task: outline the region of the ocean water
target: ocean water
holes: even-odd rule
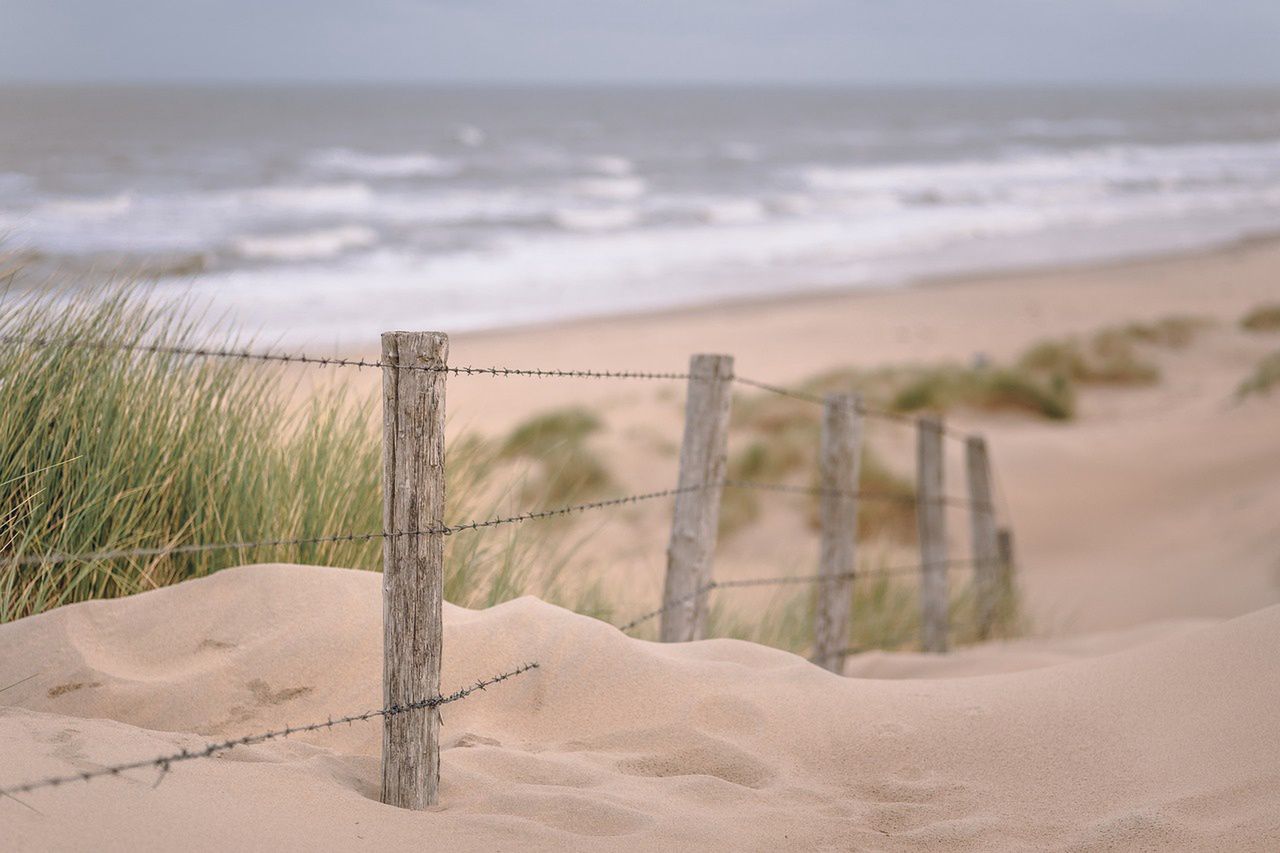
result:
[[[1280,91],[1191,92],[1050,90],[498,88],[34,88],[0,89],[0,247],[86,278],[121,264],[159,278],[162,292],[191,292],[252,330],[281,341],[367,344],[383,328],[477,329],[829,288],[897,286],[924,276],[1098,259],[1198,247],[1280,229]]]

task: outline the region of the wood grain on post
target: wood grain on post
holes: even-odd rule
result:
[[[445,372],[418,368],[443,368],[447,365],[448,339],[445,334],[426,332],[389,332],[382,335],[384,433],[383,522],[385,532],[401,533],[442,528],[445,496]],[[384,620],[383,707],[403,706],[438,696],[442,648],[443,534],[394,535],[384,538],[383,616]],[[436,709],[423,709],[384,717],[382,753],[382,802],[407,809],[422,810],[437,803],[439,775],[438,716]]]
[[[721,496],[727,461],[727,440],[732,394],[733,356],[701,354],[691,357],[685,425],[680,460],[678,487],[685,490],[676,494],[665,579],[660,637],[663,642],[686,642],[704,637],[708,596],[698,593],[711,579],[711,567],[717,536]]]
[[[970,506],[971,536],[971,551],[973,560],[977,630],[978,639],[987,639],[991,634],[997,613],[1000,594],[998,575],[999,571],[997,534],[991,484],[989,459],[985,439],[980,436],[969,436],[966,441],[966,464]]]
[[[921,555],[922,649],[927,652],[943,652],[947,650],[949,633],[946,522],[943,495],[944,478],[943,439],[943,424],[940,416],[928,415],[918,419],[917,493],[918,527]]]
[[[849,625],[856,561],[857,497],[862,429],[859,398],[852,394],[833,394],[826,397],[821,440],[820,459],[821,553],[815,612],[813,662],[833,672],[842,672],[849,638]]]

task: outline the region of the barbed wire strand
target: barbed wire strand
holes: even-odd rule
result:
[[[794,399],[819,406],[824,406],[826,401],[823,396],[799,390],[736,375],[731,378],[737,383],[749,386],[769,393]],[[921,419],[914,415],[871,406],[861,402],[856,409],[864,416],[914,426],[918,425]],[[944,436],[960,441],[966,440],[971,434],[948,427],[944,423],[942,431]]]
[[[915,564],[880,568],[830,575],[781,576],[720,581],[711,581],[699,587],[693,592],[657,609],[645,613],[618,627],[624,633],[670,610],[680,607],[701,596],[717,589],[824,582],[832,581],[873,579],[880,576],[910,575],[918,573],[924,568],[923,564]],[[972,567],[976,562],[971,559],[955,559],[942,562],[944,568]]]
[[[449,536],[457,533],[561,516],[659,499],[708,488],[708,484],[697,484],[556,508],[414,531],[384,531],[228,542],[110,549],[75,554],[57,553],[24,556],[8,561],[12,566],[57,565],[69,562],[91,562],[142,557],[160,557],[216,551],[230,551],[277,547],[348,543],[433,535]],[[726,480],[721,483],[724,487],[751,489],[808,495],[822,495],[831,491],[823,488],[742,480]],[[833,492],[863,499],[915,503],[915,497],[886,493],[838,490]],[[939,502],[949,505],[962,507],[973,506],[972,502],[962,498],[944,496]]]
[[[322,368],[330,366],[377,369],[392,368],[400,370],[433,372],[464,376],[621,379],[656,380],[704,380],[712,377],[701,377],[683,372],[582,369],[519,368],[465,365],[457,366],[401,365],[382,361],[354,358],[319,356],[297,353],[277,353],[238,349],[206,347],[185,347],[172,345],[3,336],[0,340],[5,343],[50,348],[59,346],[104,349],[208,359],[222,359],[314,365]],[[746,377],[736,375],[729,378],[734,382],[768,392],[820,406],[826,403],[822,396]],[[916,416],[864,405],[858,408],[863,415],[910,425],[920,421]],[[944,427],[943,434],[958,440],[965,440],[970,434]]]
[[[383,368],[464,375],[543,377],[568,377],[612,379],[686,380],[694,377],[687,373],[619,370],[518,368],[495,366],[453,366],[403,365],[377,360],[309,355],[207,347],[187,347],[157,344],[34,338],[7,336],[0,339],[5,343],[48,348],[61,346],[116,350],[149,354],[168,355],[205,359],[218,359],[303,364],[324,367],[332,366],[377,369]]]
[[[68,562],[89,562],[136,557],[151,557],[224,550],[232,550],[354,542],[434,535],[448,536],[457,533],[572,514],[580,512],[653,500],[702,489],[707,487],[699,484],[545,510],[533,511],[515,515],[421,530],[388,532],[372,532],[297,538],[283,538],[249,541],[162,546],[104,550],[77,554],[54,553],[22,557],[9,561],[12,565],[55,565]]]
[[[861,500],[892,502],[914,505],[918,503],[917,496],[897,493],[856,490],[843,490],[788,484],[733,479],[724,481],[723,486],[730,488],[738,488],[818,496],[829,494],[851,497]],[[942,496],[935,501],[950,506],[966,508],[976,506],[977,503],[966,498],[951,496]]]
[[[466,698],[474,693],[539,667],[538,662],[529,662],[497,675],[479,681],[451,693],[401,705],[396,705],[300,726],[289,726],[285,728],[208,744],[202,749],[183,749],[175,753],[148,759],[112,765],[68,775],[54,776],[0,789],[0,796],[9,796],[80,781],[87,782],[95,778],[146,768],[155,768],[165,775],[172,765],[182,761],[209,757],[242,746],[254,745],[296,734],[306,733],[381,717],[388,718],[413,711],[439,707]]]

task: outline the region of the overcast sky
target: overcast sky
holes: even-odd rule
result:
[[[1037,83],[1280,84],[1280,0],[0,0],[0,80],[77,81],[380,81],[674,82]]]

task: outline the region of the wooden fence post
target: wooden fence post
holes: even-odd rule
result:
[[[727,437],[732,396],[733,358],[727,355],[698,354],[691,357],[687,395],[686,417],[680,461],[678,487],[685,490],[678,493],[675,500],[664,589],[660,639],[665,642],[686,642],[704,637],[707,607],[706,596],[698,591],[711,580],[711,565],[716,542],[722,489],[727,467]]]
[[[999,594],[1005,602],[1013,594],[1016,565],[1013,536],[1012,530],[1006,528],[1002,528],[997,531],[998,576]]]
[[[921,556],[922,649],[927,652],[943,652],[947,651],[949,623],[948,612],[949,601],[947,571],[947,551],[945,506],[943,500],[944,473],[943,444],[943,423],[941,417],[927,414],[918,419],[917,496],[918,526]]]
[[[383,527],[390,534],[441,529],[443,522],[445,479],[445,371],[447,362],[448,340],[446,334],[429,332],[389,332],[382,335],[384,438],[383,451]],[[391,535],[384,539],[383,602],[384,634],[383,707],[403,706],[438,696],[442,645],[443,534]],[[438,712],[433,707],[384,717],[382,752],[382,803],[420,811],[437,803],[439,775]]]
[[[842,673],[849,637],[849,621],[853,592],[853,575],[856,563],[857,506],[862,428],[859,396],[852,394],[831,394],[826,397],[821,439],[820,459],[821,553],[814,622],[813,662],[833,672]]]
[[[997,534],[991,484],[989,455],[984,437],[973,435],[966,439],[966,464],[970,506],[971,538],[971,551],[973,560],[977,633],[979,639],[984,640],[990,636],[997,613],[999,595]]]

